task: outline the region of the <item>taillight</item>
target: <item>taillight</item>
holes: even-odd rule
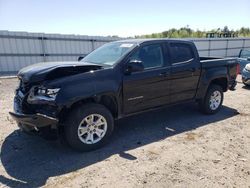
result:
[[[237,64],[236,71],[236,75],[240,74],[240,66],[238,62]]]

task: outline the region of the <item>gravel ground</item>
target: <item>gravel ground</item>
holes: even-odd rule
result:
[[[147,113],[121,120],[117,124],[114,137],[109,145],[97,151],[85,153],[78,153],[56,142],[50,142],[38,137],[26,135],[19,131],[15,123],[8,115],[8,111],[12,110],[12,102],[17,81],[16,79],[0,79],[0,142],[1,146],[0,187],[37,187],[41,186],[48,187],[246,187],[250,188],[250,90],[239,83],[236,91],[230,91],[225,94],[224,106],[218,114],[207,116],[200,113],[194,104],[179,105],[162,110]]]

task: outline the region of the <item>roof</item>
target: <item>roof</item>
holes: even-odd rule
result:
[[[116,41],[114,42],[127,42],[140,44],[145,42],[160,41],[181,41],[179,40],[183,41],[187,41],[189,40],[181,39],[177,39],[161,38],[149,38],[145,39],[128,39]]]

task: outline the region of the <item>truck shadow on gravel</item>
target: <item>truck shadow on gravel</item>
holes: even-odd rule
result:
[[[244,86],[241,88],[248,90],[250,90],[250,86]]]
[[[0,183],[4,184],[10,187],[36,187],[45,185],[48,178],[69,173],[96,163],[100,161],[104,161],[111,156],[115,154],[119,154],[119,156],[128,160],[137,160],[137,157],[126,153],[126,151],[140,147],[151,143],[156,142],[171,136],[195,129],[202,126],[207,126],[211,123],[217,122],[234,116],[239,114],[237,110],[224,106],[218,114],[214,115],[204,115],[198,112],[197,107],[192,104],[185,104],[151,112],[144,113],[140,115],[120,120],[117,124],[115,132],[110,144],[96,151],[85,153],[78,153],[73,151],[67,147],[63,146],[57,142],[52,142],[46,141],[38,137],[30,136],[24,134],[17,130],[10,134],[5,140],[1,149],[1,160],[2,164],[9,176],[0,175]]]

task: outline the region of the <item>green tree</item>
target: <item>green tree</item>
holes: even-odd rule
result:
[[[216,33],[223,32],[233,32],[238,33],[238,36],[243,37],[250,37],[250,28],[247,28],[243,27],[238,30],[234,31],[229,29],[228,26],[224,26],[222,30],[221,28],[213,29],[208,31],[192,30],[188,25],[185,27],[181,27],[183,28],[177,29],[173,28],[162,32],[160,33],[156,33],[138,36],[135,36],[135,38],[192,38],[190,37],[196,38],[200,38],[205,37],[207,32],[212,32]]]

